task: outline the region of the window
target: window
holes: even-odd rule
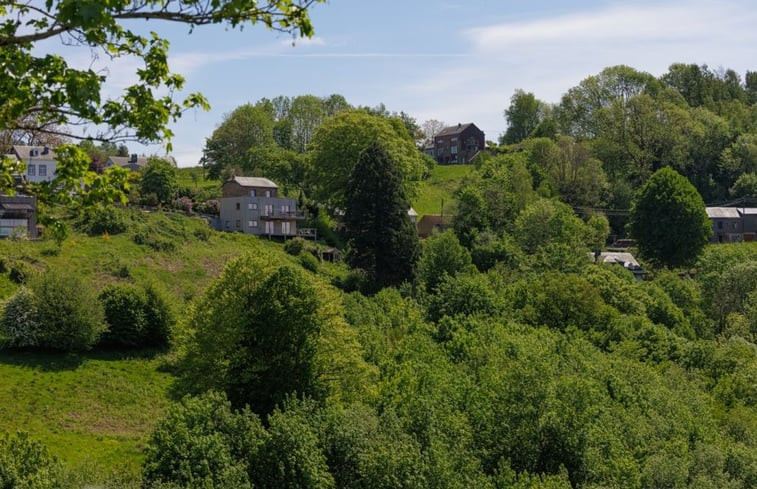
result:
[[[290,211],[290,206],[287,204],[285,204],[281,206],[281,212],[284,213],[289,213]]]
[[[241,222],[240,220],[236,220],[235,222],[236,228],[240,228],[241,226]]]
[[[230,222],[231,221],[227,220],[225,222],[225,228],[228,229],[230,228]]]
[[[282,222],[282,234],[283,234],[287,235],[291,233],[291,223],[289,222]]]
[[[32,164],[29,164],[28,167],[28,175],[31,176],[36,176],[36,165]]]
[[[723,223],[722,221],[718,221],[718,229],[722,229],[723,227]]]
[[[265,197],[271,197],[271,192],[270,190],[266,190],[265,193]]]
[[[258,221],[256,220],[252,220],[248,222],[248,227],[257,228],[258,226]]]
[[[455,144],[457,142],[457,138],[456,137],[452,137],[454,138],[451,138],[451,143]]]
[[[264,206],[264,210],[263,215],[266,216],[272,216],[273,214],[273,205],[271,204],[267,204]]]
[[[455,145],[454,145],[450,147],[450,150],[451,154],[456,155],[458,152],[458,147]]]
[[[238,201],[236,204],[236,210],[240,210],[240,204]]]
[[[256,191],[257,190],[254,189],[250,190],[250,195],[251,197],[255,197],[256,195]]]
[[[253,209],[253,205],[252,203],[248,203],[248,210],[252,210]]]
[[[43,164],[40,164],[38,167],[38,172],[39,176],[47,176],[47,166]]]
[[[269,221],[265,222],[265,233],[268,234],[273,234],[274,232],[274,222],[272,221]]]

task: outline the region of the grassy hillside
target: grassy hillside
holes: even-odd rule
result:
[[[167,366],[170,354],[140,351],[123,353],[96,351],[83,354],[46,353],[0,350],[0,431],[27,431],[77,472],[89,467],[98,472],[125,465],[127,472],[135,473],[139,467],[142,449],[151,430],[169,403],[173,377]],[[210,231],[204,221],[178,214],[148,213],[133,211],[129,231],[116,235],[89,236],[73,232],[58,251],[52,241],[20,241],[0,240],[0,258],[6,266],[6,271],[0,274],[0,300],[11,295],[20,287],[9,278],[11,267],[19,265],[36,270],[51,269],[65,273],[79,273],[99,289],[108,283],[121,282],[142,284],[153,282],[167,291],[179,316],[185,311],[189,301],[199,295],[221,271],[229,259],[251,250],[273,250],[282,261],[298,263],[296,258],[282,252],[282,243],[241,234]],[[137,244],[133,238],[136,233],[148,236],[148,244]],[[150,244],[163,248],[156,250]]]
[[[464,178],[472,172],[474,167],[471,165],[435,165],[434,169],[430,178],[422,182],[419,191],[418,197],[414,200],[412,204],[414,208],[418,213],[420,217],[427,214],[439,214],[442,200],[444,201],[445,213],[453,209],[455,201],[453,195]]]

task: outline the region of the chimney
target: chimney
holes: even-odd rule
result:
[[[461,123],[458,123],[457,127],[460,128],[461,127]]]
[[[43,148],[42,155],[46,155],[50,153],[49,152],[50,148],[48,146],[44,146]]]
[[[138,155],[136,154],[131,154],[130,158],[129,163],[137,163],[138,159]]]

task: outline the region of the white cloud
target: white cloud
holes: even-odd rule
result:
[[[280,43],[282,46],[293,47],[323,46],[327,44],[324,39],[320,37],[315,36],[310,38],[305,37],[299,38],[294,38],[286,40],[282,40]]]

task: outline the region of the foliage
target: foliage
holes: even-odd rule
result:
[[[49,237],[54,240],[59,250],[62,245],[63,241],[67,238],[69,233],[68,226],[65,221],[59,220],[55,220],[49,224],[46,229],[46,232]]]
[[[176,176],[176,170],[174,166],[171,162],[157,158],[151,158],[147,166],[141,170],[140,191],[143,196],[153,194],[157,197],[158,203],[167,203],[173,200],[177,189]]]
[[[236,412],[232,411],[230,404],[222,394],[212,391],[196,398],[184,397],[180,403],[173,406],[154,431],[147,446],[143,470],[143,480],[148,486],[155,483],[172,483],[180,487],[251,488],[248,471],[249,460],[256,456],[265,434],[259,418],[247,410]]]
[[[311,252],[306,251],[299,254],[299,261],[302,266],[306,269],[312,272],[317,272],[320,264],[319,260]]]
[[[40,489],[58,489],[63,488],[63,471],[62,467],[55,457],[51,456],[45,448],[37,441],[30,439],[28,434],[20,432],[12,436],[8,433],[4,433],[0,438],[0,487],[7,488]]]
[[[300,254],[305,247],[306,241],[302,238],[297,237],[286,241],[284,245],[284,251],[291,255],[296,256]]]
[[[344,220],[350,248],[346,261],[353,267],[363,269],[373,279],[375,288],[400,284],[404,281],[412,281],[420,250],[416,231],[407,214],[410,206],[403,187],[403,176],[392,156],[380,143],[374,142],[364,150],[352,170],[345,192],[345,213]]]
[[[110,346],[133,348],[134,347],[162,347],[168,344],[172,325],[175,321],[170,307],[165,298],[153,285],[143,288],[131,285],[119,284],[106,286],[99,294],[98,299],[103,305],[108,329],[101,338],[101,343]]]
[[[424,241],[421,256],[418,262],[418,280],[430,292],[434,292],[439,284],[444,280],[445,276],[453,277],[459,273],[464,272],[471,264],[471,255],[460,243],[452,230],[448,230],[442,233],[436,233]]]
[[[636,239],[641,255],[653,262],[670,267],[678,267],[692,263],[707,243],[712,232],[711,223],[706,214],[704,202],[694,187],[682,176],[670,168],[664,168],[657,171],[639,190],[634,198],[629,226],[631,235]]]
[[[93,236],[105,234],[114,235],[125,232],[128,228],[130,223],[130,219],[126,211],[115,206],[95,205],[84,212],[80,219],[80,228],[85,232]]]
[[[495,316],[503,310],[503,306],[486,275],[477,274],[452,276],[444,273],[435,289],[435,293],[429,298],[428,311],[428,316],[430,320],[437,322],[445,316],[453,317],[459,315],[483,315]]]
[[[501,138],[501,144],[510,144],[517,143],[529,137],[537,128],[545,117],[548,110],[547,105],[535,98],[533,93],[527,93],[520,89],[517,89],[511,98],[510,106],[505,110],[504,114],[508,124],[508,128]]]
[[[335,208],[344,208],[349,179],[362,154],[372,145],[377,143],[384,147],[390,159],[394,162],[401,177],[400,182],[407,196],[411,198],[415,196],[415,185],[420,179],[426,169],[425,161],[422,155],[415,147],[412,137],[398,120],[373,115],[361,110],[346,110],[326,119],[316,131],[310,144],[311,160],[311,168],[309,179],[313,197],[322,203]]]
[[[5,337],[4,346],[15,347],[24,347],[37,346],[40,339],[41,322],[37,308],[37,302],[32,291],[25,287],[21,287],[17,293],[4,303],[2,313],[0,317],[0,335]]]
[[[103,309],[92,286],[74,274],[66,274],[48,270],[43,273],[30,282],[30,287],[34,295],[39,326],[38,346],[66,351],[76,351],[87,350],[94,346],[103,332],[107,329]]]

